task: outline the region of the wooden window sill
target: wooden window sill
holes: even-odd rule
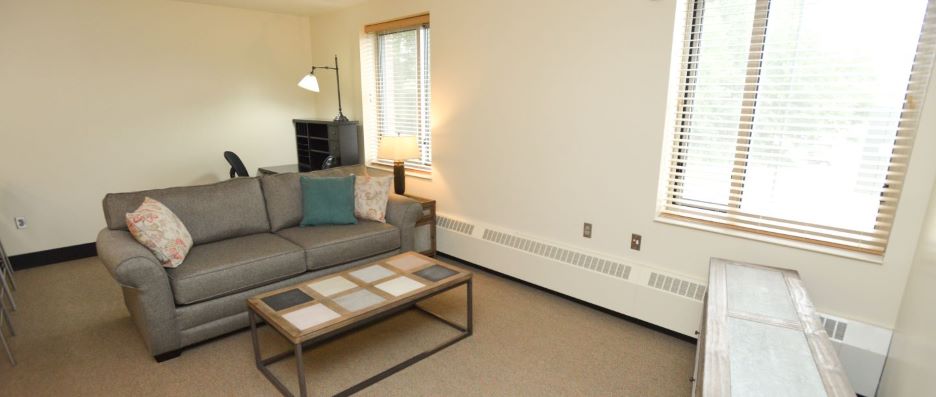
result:
[[[418,170],[409,168],[405,168],[405,174],[408,176],[422,179],[432,181],[432,172],[428,171]],[[367,164],[367,168],[375,169],[389,172],[393,173],[393,167],[391,166],[379,163],[372,162]]]
[[[729,236],[743,238],[783,246],[856,260],[876,264],[883,264],[883,256],[859,252],[815,244],[739,230],[683,220],[671,218],[658,213],[654,220],[656,222],[716,233]]]

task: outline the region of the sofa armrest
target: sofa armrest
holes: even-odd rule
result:
[[[389,196],[386,218],[388,223],[395,226],[400,229],[401,239],[401,252],[412,251],[415,246],[415,224],[422,214],[422,205],[418,202],[410,198],[392,193]]]
[[[132,237],[128,231],[103,229],[99,234],[96,245],[99,257],[113,277],[122,287],[125,303],[132,318],[150,351],[154,356],[177,350],[181,347],[181,335],[177,325],[174,299],[167,273],[152,253]]]
[[[96,245],[98,255],[114,279],[123,286],[134,288],[142,288],[148,284],[159,283],[160,279],[168,279],[166,272],[151,251],[134,239],[130,233],[124,230],[114,230],[104,229],[99,233]]]

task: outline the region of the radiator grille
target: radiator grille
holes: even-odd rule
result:
[[[648,282],[649,287],[661,290],[699,301],[702,301],[705,293],[706,287],[700,284],[659,273],[652,272]]]
[[[436,216],[436,223],[438,227],[450,230],[456,232],[468,235],[472,235],[476,226],[468,223],[443,216]]]
[[[585,253],[567,249],[547,243],[517,236],[512,234],[485,228],[482,239],[496,244],[521,250],[539,256],[548,258],[571,265],[595,271],[614,277],[628,280],[632,270],[631,266]]]
[[[844,337],[847,329],[848,323],[844,321],[836,320],[822,316],[819,316],[821,322],[823,327],[826,331],[829,337],[840,342],[844,340]]]

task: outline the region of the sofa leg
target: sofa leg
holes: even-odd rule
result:
[[[175,350],[156,355],[153,358],[159,363],[179,357],[181,355],[182,349]]]

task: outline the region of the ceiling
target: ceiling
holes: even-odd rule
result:
[[[186,2],[207,4],[257,10],[288,14],[303,15],[311,15],[358,4],[367,0],[180,0]]]

